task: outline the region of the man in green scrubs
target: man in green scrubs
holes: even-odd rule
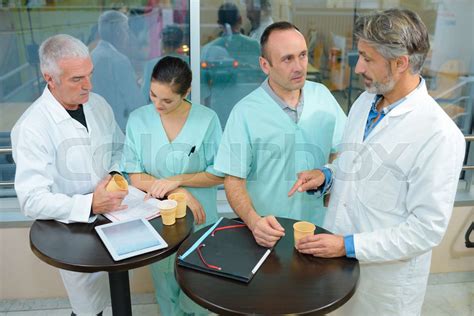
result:
[[[215,169],[226,174],[225,189],[231,207],[242,218],[252,231],[257,243],[270,248],[284,235],[284,231],[274,216],[278,216],[313,222],[318,225],[323,222],[325,214],[322,196],[298,193],[289,197],[288,193],[296,181],[298,173],[305,170],[321,168],[321,187],[325,187],[323,172],[328,172],[324,167],[336,152],[336,148],[342,137],[346,116],[327,88],[320,84],[306,81],[306,72],[308,60],[307,46],[303,36],[295,26],[287,22],[278,22],[268,26],[261,38],[261,49],[260,66],[267,77],[261,86],[242,99],[233,109],[228,120],[214,165]]]

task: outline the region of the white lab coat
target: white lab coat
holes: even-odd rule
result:
[[[462,133],[434,100],[428,94],[423,79],[418,88],[408,95],[404,101],[386,115],[363,142],[363,136],[369,110],[374,99],[374,94],[364,93],[355,102],[350,112],[344,135],[341,153],[335,164],[335,181],[324,227],[335,233],[345,235],[354,234],[355,257],[361,262],[361,273],[358,289],[352,298],[337,313],[343,315],[419,315],[425,294],[431,259],[431,249],[440,243],[446,230],[451,215],[459,176],[462,166],[465,150],[465,143]]]
[[[14,126],[11,134],[14,159],[16,163],[15,187],[22,211],[28,216],[34,219],[54,219],[65,223],[78,222],[88,222],[92,201],[92,194],[98,182],[113,170],[119,170],[119,164],[123,142],[123,135],[115,122],[112,110],[106,101],[98,95],[91,93],[89,100],[83,107],[88,129],[72,118],[46,87],[42,95],[31,105]],[[104,308],[109,296],[107,276],[104,272],[89,274],[60,270],[75,314],[96,314]]]

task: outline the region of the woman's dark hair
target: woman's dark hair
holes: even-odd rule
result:
[[[176,57],[167,56],[159,60],[159,62],[154,66],[151,78],[151,81],[169,84],[174,92],[180,95],[185,95],[191,85],[192,78],[192,74],[190,69],[187,63],[181,59]]]

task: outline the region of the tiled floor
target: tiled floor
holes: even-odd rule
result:
[[[8,312],[4,313],[0,313],[0,316],[46,316],[44,315],[51,316],[67,316],[71,314],[71,309],[50,309],[46,310],[22,311]],[[133,315],[148,316],[153,316],[160,315],[158,311],[158,306],[155,304],[141,304],[137,305],[132,305],[132,311]],[[112,316],[112,312],[110,307],[107,307],[103,314],[105,316]]]
[[[474,316],[474,272],[468,272],[464,273],[457,273],[437,274],[431,275],[422,311],[422,315],[431,316],[442,316],[446,315],[467,316]],[[14,300],[0,301],[0,316],[68,316],[71,311],[67,299],[43,299],[41,300]],[[134,315],[147,316],[155,316],[160,315],[153,294],[132,295],[132,311]],[[104,316],[112,316],[111,308],[109,306],[104,312]]]

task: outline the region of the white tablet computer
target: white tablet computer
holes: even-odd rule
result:
[[[133,219],[132,220],[117,222],[96,226],[95,229],[114,260],[117,261],[167,247],[168,245],[146,219]]]

